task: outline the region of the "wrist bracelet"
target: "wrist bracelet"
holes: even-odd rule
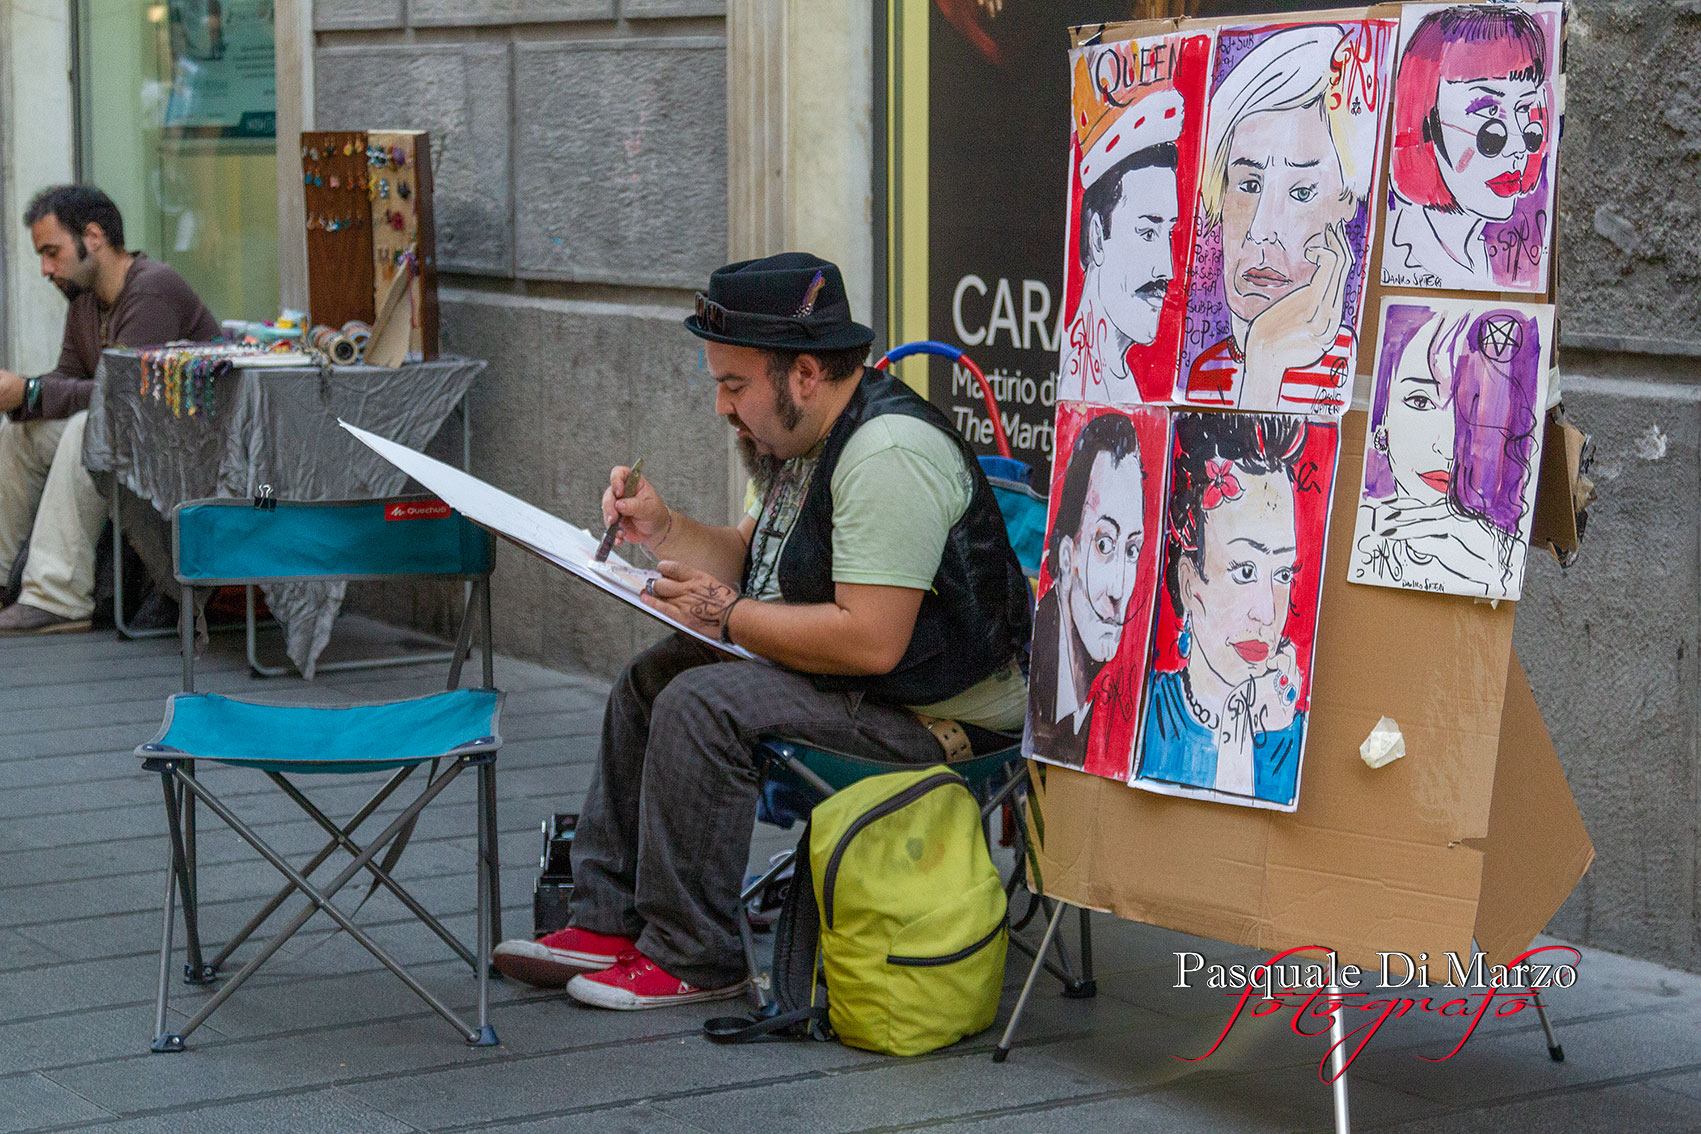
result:
[[[746,596],[741,595],[734,598],[723,610],[720,623],[719,640],[725,644],[734,644],[730,636],[730,614],[739,601],[743,601]]]
[[[39,410],[41,377],[37,376],[26,380],[23,405],[26,412],[32,413]]]

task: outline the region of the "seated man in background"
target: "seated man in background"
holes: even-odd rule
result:
[[[0,614],[0,637],[89,630],[93,608],[95,549],[106,513],[105,501],[82,462],[83,437],[100,351],[111,346],[143,347],[181,340],[207,341],[218,337],[219,325],[188,284],[168,265],[125,250],[122,218],[110,197],[92,186],[57,186],[42,191],[30,202],[24,217],[43,272],[69,299],[59,363],[50,373],[31,379],[0,369],[0,408],[12,419],[0,425],[0,571],[9,570],[27,538],[30,544],[19,594]]]
[[[747,513],[736,526],[705,525],[666,505],[646,479],[630,498],[616,498],[628,470],[615,467],[602,509],[626,542],[642,543],[664,558],[647,602],[688,626],[774,662],[738,660],[680,633],[639,654],[617,681],[606,708],[597,770],[576,829],[570,926],[539,940],[503,942],[494,955],[501,972],[605,1008],[634,1009],[736,996],[747,983],[737,921],[757,802],[756,743],[778,735],[852,754],[917,764],[943,761],[943,750],[917,713],[1005,732],[1020,729],[1027,695],[1020,660],[1030,632],[1029,591],[989,485],[970,449],[939,410],[885,373],[863,367],[874,332],[853,321],[839,270],[812,255],[789,253],[718,269],[685,326],[703,340],[719,413],[735,430],[754,485]]]

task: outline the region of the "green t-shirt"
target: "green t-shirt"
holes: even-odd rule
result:
[[[900,414],[884,414],[864,423],[849,437],[833,473],[833,581],[931,590],[949,530],[966,511],[973,494],[973,478],[951,438],[922,420]],[[780,600],[776,566],[816,460],[813,454],[788,462],[778,487],[764,502],[750,485],[746,493],[747,512],[758,524],[752,540],[752,596],[762,600]],[[912,708],[927,715],[960,720],[988,728],[1012,730],[1021,728],[1027,692],[1015,659],[1005,669],[945,702]]]

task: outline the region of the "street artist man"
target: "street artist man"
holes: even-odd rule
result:
[[[43,274],[69,299],[58,366],[45,375],[27,378],[0,368],[0,409],[11,417],[0,426],[0,573],[10,568],[27,538],[30,543],[19,592],[0,613],[0,637],[89,630],[94,606],[96,548],[108,506],[82,461],[84,433],[101,350],[111,346],[143,347],[181,340],[207,341],[218,337],[220,327],[190,286],[171,266],[125,248],[122,216],[111,198],[93,186],[67,185],[44,189],[30,201],[24,216]]]
[[[717,385],[716,410],[734,429],[753,482],[752,502],[737,527],[707,525],[669,507],[646,479],[629,498],[616,497],[628,470],[613,468],[603,500],[604,520],[619,518],[622,541],[644,544],[663,559],[649,604],[710,637],[737,644],[774,663],[739,661],[680,633],[639,654],[617,681],[606,709],[597,768],[577,826],[570,926],[538,941],[506,941],[494,953],[500,971],[600,1007],[634,1009],[734,997],[748,984],[737,921],[757,802],[756,742],[777,735],[867,757],[915,763],[940,762],[944,750],[916,713],[1008,733],[1021,728],[1026,696],[1021,657],[1030,632],[1029,592],[986,477],[942,413],[892,377],[864,365],[874,332],[853,320],[837,266],[806,254],[790,253],[719,268],[685,326],[704,341],[707,366]]]

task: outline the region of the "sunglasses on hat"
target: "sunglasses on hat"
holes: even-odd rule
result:
[[[802,318],[731,310],[711,299],[704,292],[698,291],[695,296],[695,314],[701,326],[714,334],[728,334],[730,325],[735,332],[740,324],[795,327],[812,337],[818,337],[814,328]]]

